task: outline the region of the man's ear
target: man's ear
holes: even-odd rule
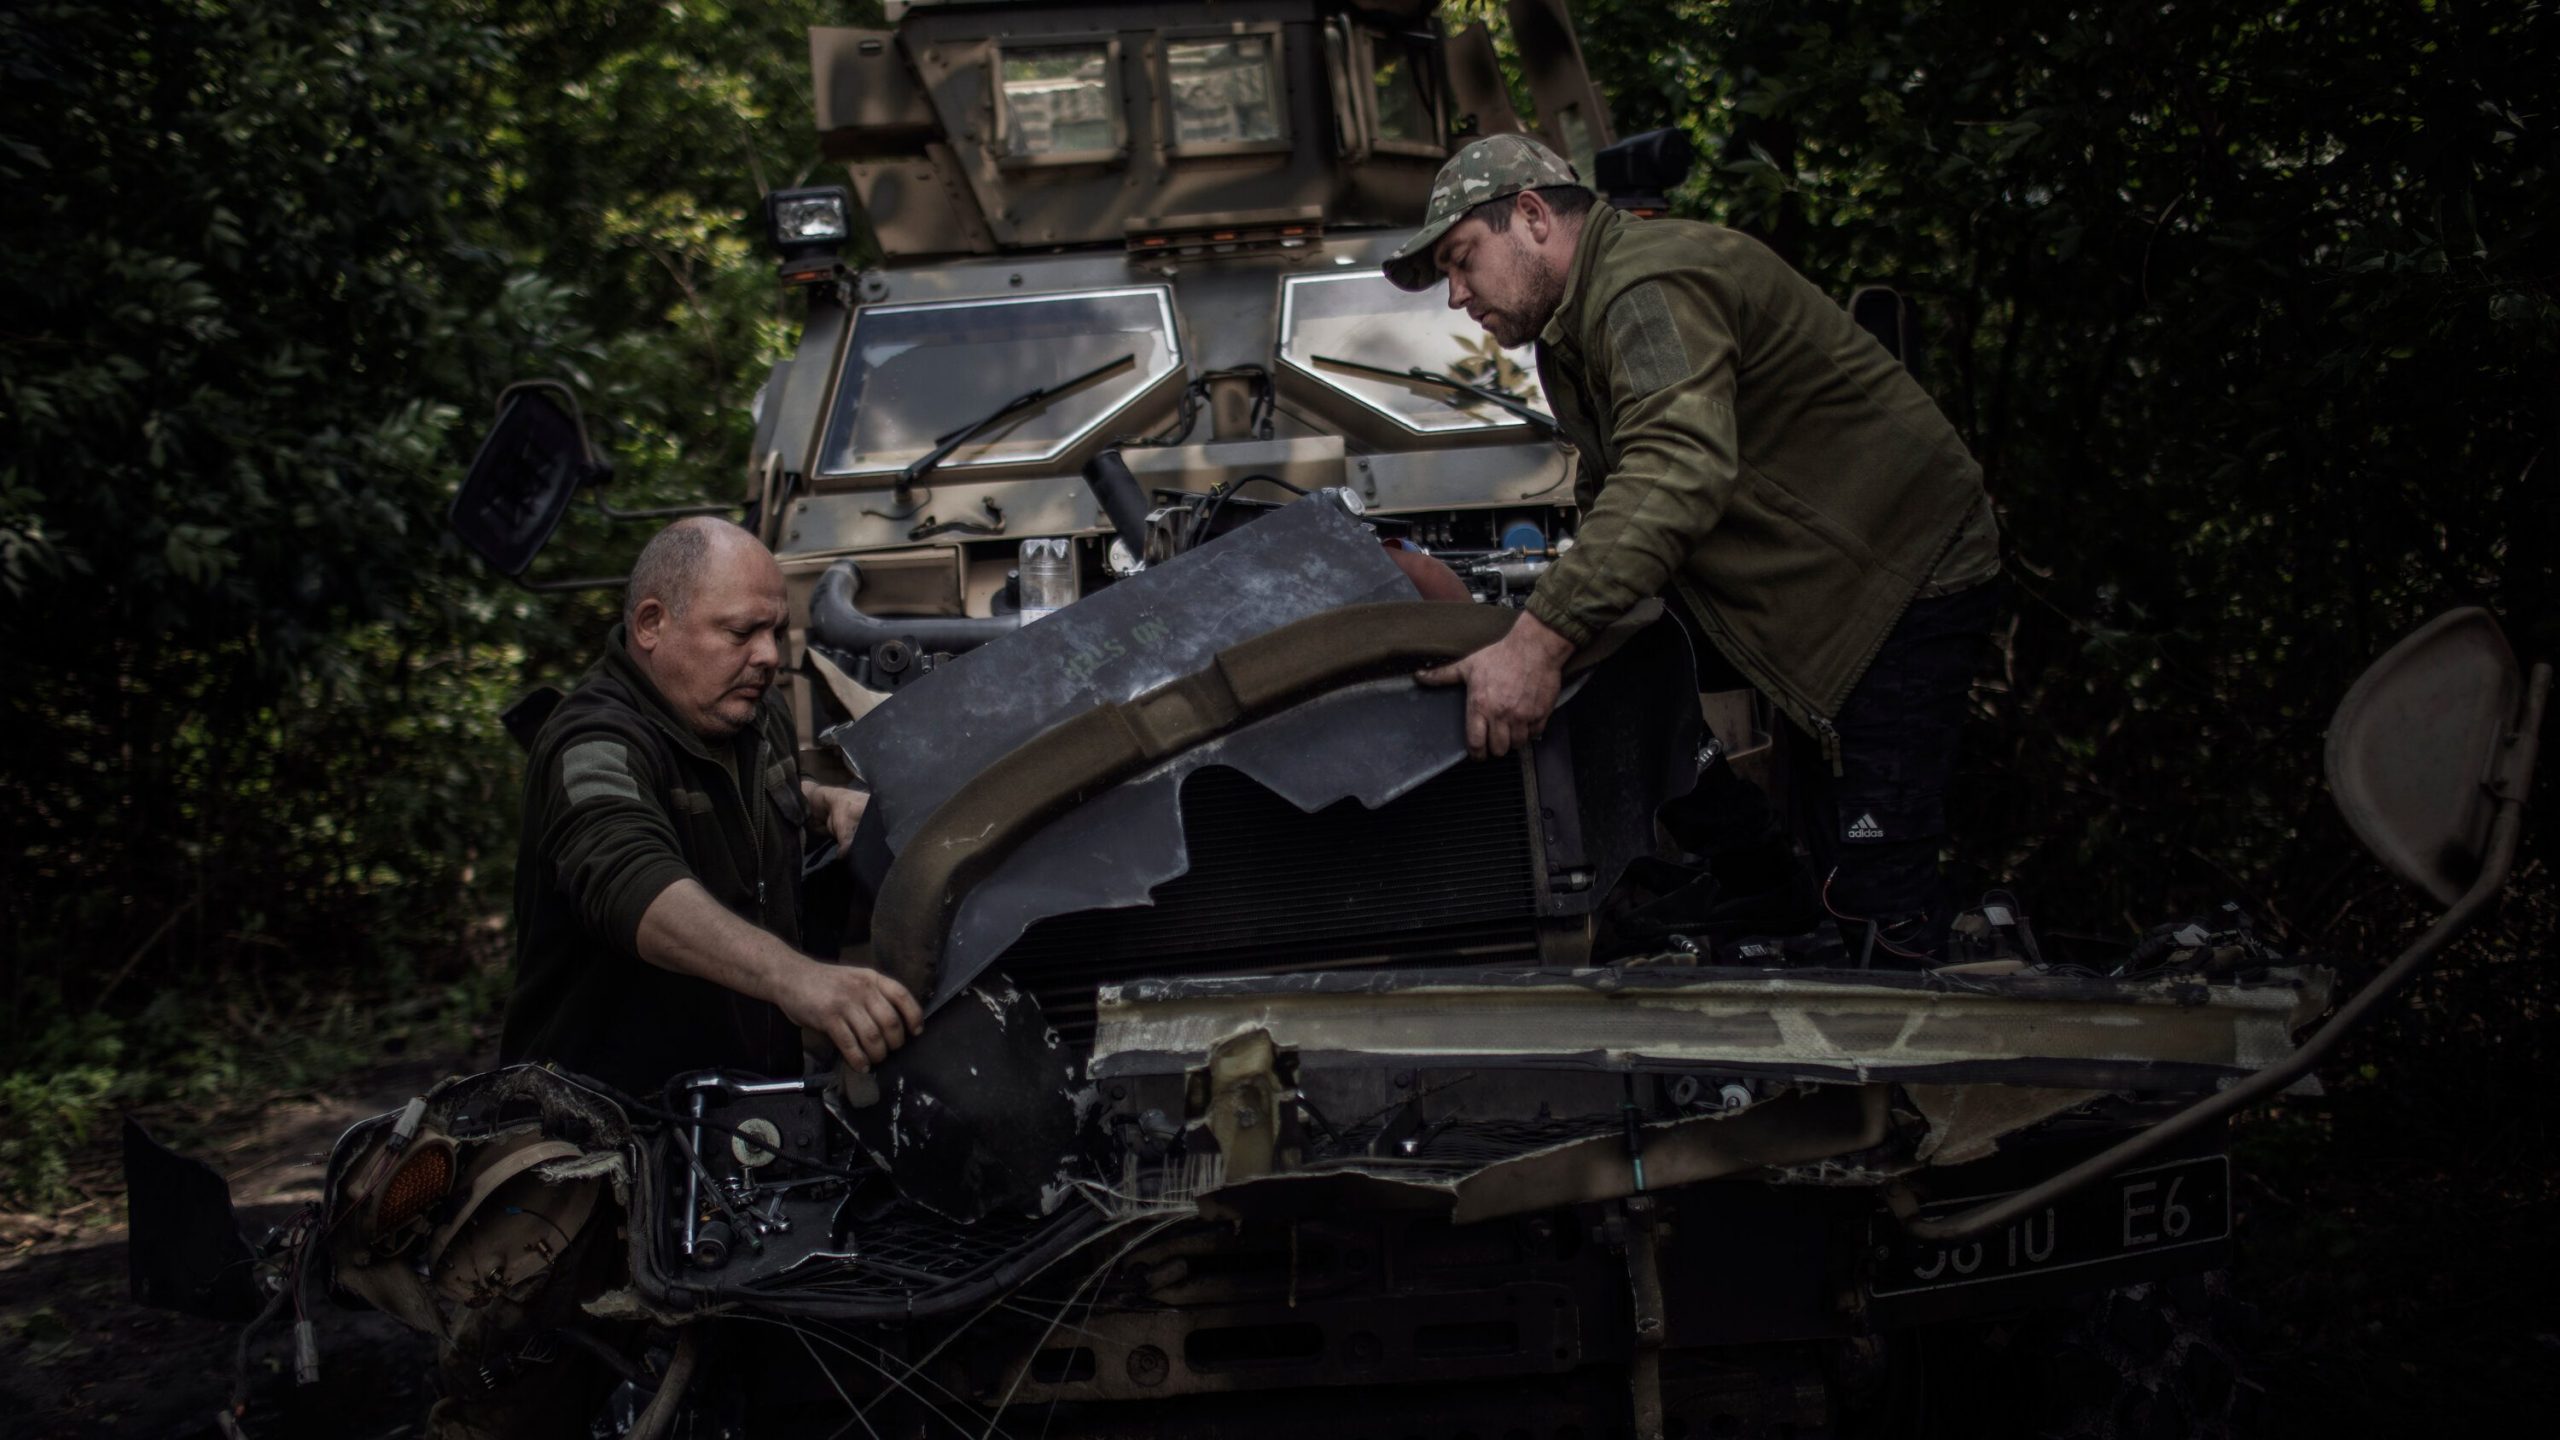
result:
[[[631,642],[644,651],[654,651],[669,615],[668,610],[663,601],[655,597],[643,598],[633,610],[629,630]]]
[[[1555,217],[1552,209],[1534,189],[1517,192],[1515,222],[1526,226],[1532,239],[1542,246],[1549,238],[1554,228]]]

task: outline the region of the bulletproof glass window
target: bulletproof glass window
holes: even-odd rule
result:
[[[1182,364],[1168,290],[1160,286],[990,300],[866,306],[857,312],[821,456],[820,473],[833,477],[900,470],[951,434],[1019,395],[1074,378],[1125,355],[1135,362],[1023,410],[962,446],[941,464],[943,469],[1052,460],[1101,427]]]
[[[1419,368],[1503,391],[1543,410],[1547,407],[1526,351],[1505,351],[1462,313],[1447,308],[1438,290],[1410,293],[1389,284],[1379,270],[1288,277],[1282,281],[1281,361],[1335,393],[1390,418],[1412,432],[1428,434],[1471,432],[1527,423],[1497,407],[1435,385],[1371,375],[1324,363],[1327,357],[1397,371]]]
[[[1170,103],[1170,138],[1176,148],[1271,144],[1282,140],[1285,91],[1280,82],[1276,38],[1269,34],[1232,34],[1167,40],[1163,49]]]
[[[1370,111],[1374,143],[1385,149],[1438,153],[1442,146],[1438,77],[1433,49],[1425,38],[1373,32],[1367,36]]]
[[[1117,45],[1109,42],[1004,49],[998,54],[1000,149],[1006,159],[1018,161],[1115,156],[1124,146],[1124,129],[1116,81]]]
[[[1557,117],[1565,149],[1565,158],[1574,166],[1578,177],[1593,177],[1596,173],[1596,149],[1590,126],[1579,105],[1569,104],[1558,109]]]

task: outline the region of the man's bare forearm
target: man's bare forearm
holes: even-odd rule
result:
[[[815,963],[774,935],[747,922],[724,907],[698,882],[687,878],[668,885],[644,911],[634,942],[641,958],[662,968],[700,978],[750,997],[779,1004],[788,978],[797,967]]]
[[[877,1064],[922,1028],[923,1012],[911,995],[895,980],[861,967],[826,964],[801,954],[784,941],[729,912],[698,882],[688,878],[669,885],[644,910],[635,940],[641,959],[666,970],[691,975],[778,1007],[793,1022],[827,1037],[855,1069]]]

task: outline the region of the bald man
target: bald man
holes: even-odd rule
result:
[[[780,566],[755,536],[725,521],[694,517],[667,527],[644,548],[628,581],[624,614],[599,660],[544,724],[533,745],[525,795],[516,891],[516,976],[501,1039],[501,1061],[546,1060],[644,1096],[678,1073],[718,1067],[786,1077],[802,1071],[801,1026],[827,1035],[854,1068],[876,1065],[922,1025],[920,1006],[899,982],[867,969],[821,962],[799,952],[799,880],[805,842],[828,833],[848,844],[865,798],[800,777],[789,719],[774,691],[789,613]]]

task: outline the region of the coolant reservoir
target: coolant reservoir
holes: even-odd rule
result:
[[[1074,603],[1080,596],[1079,577],[1071,537],[1041,537],[1021,540],[1018,553],[1022,624],[1027,624]]]

